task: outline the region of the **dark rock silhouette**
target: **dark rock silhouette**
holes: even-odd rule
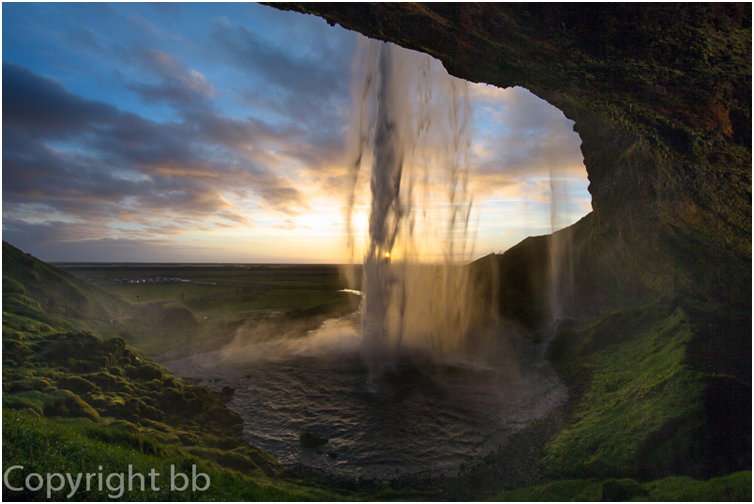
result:
[[[329,439],[322,435],[316,432],[312,431],[306,431],[300,435],[300,442],[304,447],[311,448],[315,448],[320,446],[329,442]]]

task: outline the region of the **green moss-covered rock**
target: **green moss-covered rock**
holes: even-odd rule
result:
[[[87,418],[93,421],[99,421],[99,414],[88,404],[77,395],[67,390],[63,390],[55,392],[49,396],[44,405],[43,412],[45,416],[50,417],[58,416],[65,417],[80,417]]]
[[[618,502],[631,500],[638,496],[648,495],[650,493],[637,482],[631,479],[611,479],[603,482],[601,486],[601,501],[612,502]]]
[[[212,421],[216,422],[222,426],[229,427],[235,430],[240,429],[243,423],[243,420],[239,414],[226,408],[220,407],[214,407],[206,413],[206,417]]]
[[[57,387],[63,389],[71,391],[77,394],[83,394],[96,392],[100,390],[95,384],[85,379],[78,376],[66,376],[57,381]]]
[[[187,414],[195,414],[199,413],[204,409],[205,403],[199,398],[195,396],[192,392],[174,388],[167,388],[152,396],[161,406],[165,412],[172,415]]]
[[[242,455],[248,458],[268,476],[273,477],[277,477],[282,476],[283,472],[282,466],[280,464],[271,454],[252,445],[245,443],[231,451]]]
[[[128,377],[141,380],[162,380],[164,376],[164,373],[160,366],[152,363],[143,363],[136,366],[129,366],[126,372]]]
[[[49,397],[49,394],[36,391],[22,391],[22,392],[10,394],[7,393],[3,395],[3,408],[7,408],[13,410],[29,410],[34,411],[35,414],[41,416],[44,410],[45,402]]]
[[[103,390],[111,390],[115,387],[119,380],[113,375],[106,371],[101,371],[94,373],[81,376],[94,384],[98,387]]]
[[[282,468],[279,463],[270,456],[259,450],[241,448],[231,451],[227,451],[209,448],[191,447],[186,450],[193,455],[212,460],[222,466],[238,471],[249,474],[262,474],[274,477],[282,474]]]
[[[32,377],[28,379],[22,379],[8,383],[7,392],[11,394],[19,392],[29,391],[33,390],[38,391],[44,391],[52,388],[51,382],[47,379],[38,377]]]

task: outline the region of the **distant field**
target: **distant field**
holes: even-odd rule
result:
[[[165,292],[180,294],[181,289],[197,290],[198,297],[218,292],[222,289],[235,288],[258,289],[268,287],[335,289],[348,288],[348,284],[338,265],[190,265],[168,264],[133,264],[57,263],[54,265],[106,290],[115,289],[119,293],[129,296],[139,295],[136,291],[126,290],[135,287],[159,286],[166,288]],[[178,278],[189,282],[149,284],[150,279],[154,281],[157,277],[166,278]],[[129,280],[146,280],[147,284],[124,285]]]
[[[135,310],[131,315],[111,320],[91,321],[91,325],[106,335],[121,336],[143,350],[154,355],[188,345],[207,347],[231,339],[238,327],[250,321],[294,318],[307,321],[302,328],[314,327],[325,318],[344,314],[358,308],[358,297],[338,290],[351,288],[341,268],[334,265],[189,265],[167,264],[97,264],[61,263],[56,266],[133,305]]]

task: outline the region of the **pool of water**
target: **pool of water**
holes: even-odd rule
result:
[[[498,366],[464,361],[436,361],[424,355],[402,355],[373,378],[359,353],[358,325],[352,320],[339,319],[326,322],[322,328],[301,338],[237,343],[227,348],[162,363],[178,376],[199,378],[204,386],[217,391],[228,384],[236,389],[228,406],[244,418],[243,436],[249,442],[270,452],[284,465],[300,464],[346,476],[384,479],[418,473],[453,474],[461,464],[472,461],[495,449],[509,436],[566,399],[566,389],[541,356],[541,348],[528,344]],[[300,445],[299,434],[310,429],[330,439],[317,450]]]

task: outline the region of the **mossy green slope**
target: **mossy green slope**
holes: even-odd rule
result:
[[[46,313],[64,319],[101,318],[121,316],[133,310],[131,305],[90,285],[86,282],[72,275],[38,260],[3,241],[3,301],[4,311],[20,314],[26,311],[25,305],[37,311],[42,310]]]
[[[679,308],[666,318],[643,328],[642,312],[622,317],[615,315],[600,322],[598,326],[582,329],[578,353],[588,346],[603,346],[598,350],[593,350],[586,362],[579,362],[577,369],[565,359],[562,368],[584,382],[586,390],[577,405],[569,425],[555,435],[546,448],[545,464],[556,474],[568,476],[600,476],[635,475],[658,457],[674,457],[682,460],[664,460],[655,462],[662,467],[676,466],[691,455],[692,446],[684,446],[702,418],[701,398],[704,386],[703,381],[685,366],[685,344],[693,338],[685,313]],[[626,337],[630,341],[609,343],[595,338],[595,334],[610,334],[610,328],[606,332],[603,326],[611,326],[614,331],[618,323],[626,323],[630,318],[635,331],[618,330],[613,333]],[[562,333],[552,347],[552,356],[558,343],[568,337]]]
[[[647,479],[676,474],[715,476],[734,470],[747,469],[746,452],[751,443],[750,402],[747,412],[745,397],[751,395],[751,386],[739,378],[722,373],[707,362],[703,369],[690,358],[690,347],[699,337],[703,325],[677,305],[659,303],[639,308],[616,312],[584,328],[560,331],[550,343],[546,355],[556,366],[572,389],[574,406],[568,424],[545,445],[544,464],[547,472],[558,477],[632,477]]]
[[[750,502],[752,494],[752,477],[750,471],[745,471],[707,480],[695,480],[689,477],[671,477],[642,484],[630,479],[608,480],[601,482],[589,480],[566,480],[504,492],[490,496],[489,500],[496,501],[524,502],[537,501],[557,501],[561,502],[578,501],[613,501],[708,502],[712,501],[743,502]]]
[[[3,404],[3,466],[24,465],[24,473],[96,472],[99,464],[113,472],[121,472],[131,463],[136,471],[146,475],[152,467],[166,469],[170,464],[186,468],[195,463],[210,472],[214,487],[209,494],[128,494],[122,499],[193,499],[264,500],[341,499],[338,494],[281,481],[282,467],[271,455],[238,438],[243,422],[239,415],[226,407],[220,394],[175,377],[166,369],[127,345],[122,338],[103,339],[90,331],[79,329],[86,314],[112,316],[127,305],[4,243],[2,400]],[[4,487],[3,496],[7,499],[45,499],[41,493],[18,493]],[[106,500],[106,494],[94,492],[75,495],[79,500]],[[53,294],[62,300],[51,310],[45,308],[40,301]],[[60,305],[67,306],[66,295],[77,309],[57,311]]]
[[[107,501],[112,499],[132,501],[200,500],[205,501],[265,501],[342,500],[344,495],[293,482],[269,478],[253,472],[229,469],[211,459],[193,455],[191,451],[174,445],[163,444],[122,424],[114,423],[105,426],[89,421],[66,421],[42,418],[26,412],[3,410],[3,467],[7,469],[15,465],[24,466],[11,472],[9,479],[10,486],[23,489],[19,493],[4,487],[3,500],[77,500]],[[72,490],[70,485],[66,483],[63,490],[53,491],[47,496],[47,485],[37,491],[27,490],[24,478],[30,473],[71,475],[74,482],[79,473],[83,473],[82,482],[74,494],[68,497]],[[174,472],[191,476],[195,466],[196,473],[205,473],[211,482],[205,491],[194,491],[190,485],[184,490],[172,490],[170,484],[171,465]],[[87,473],[103,474],[103,483],[101,489],[95,476],[88,491],[85,482]],[[133,479],[133,486],[128,490],[129,465],[133,473],[144,475],[144,486],[138,477]],[[124,474],[124,488],[120,491],[120,480],[117,476],[108,482],[106,478],[111,474]],[[154,479],[156,491],[152,489],[149,473],[153,468],[157,475]],[[183,487],[184,481],[179,478],[175,480],[177,488]],[[197,479],[199,489],[206,484],[204,480]]]

